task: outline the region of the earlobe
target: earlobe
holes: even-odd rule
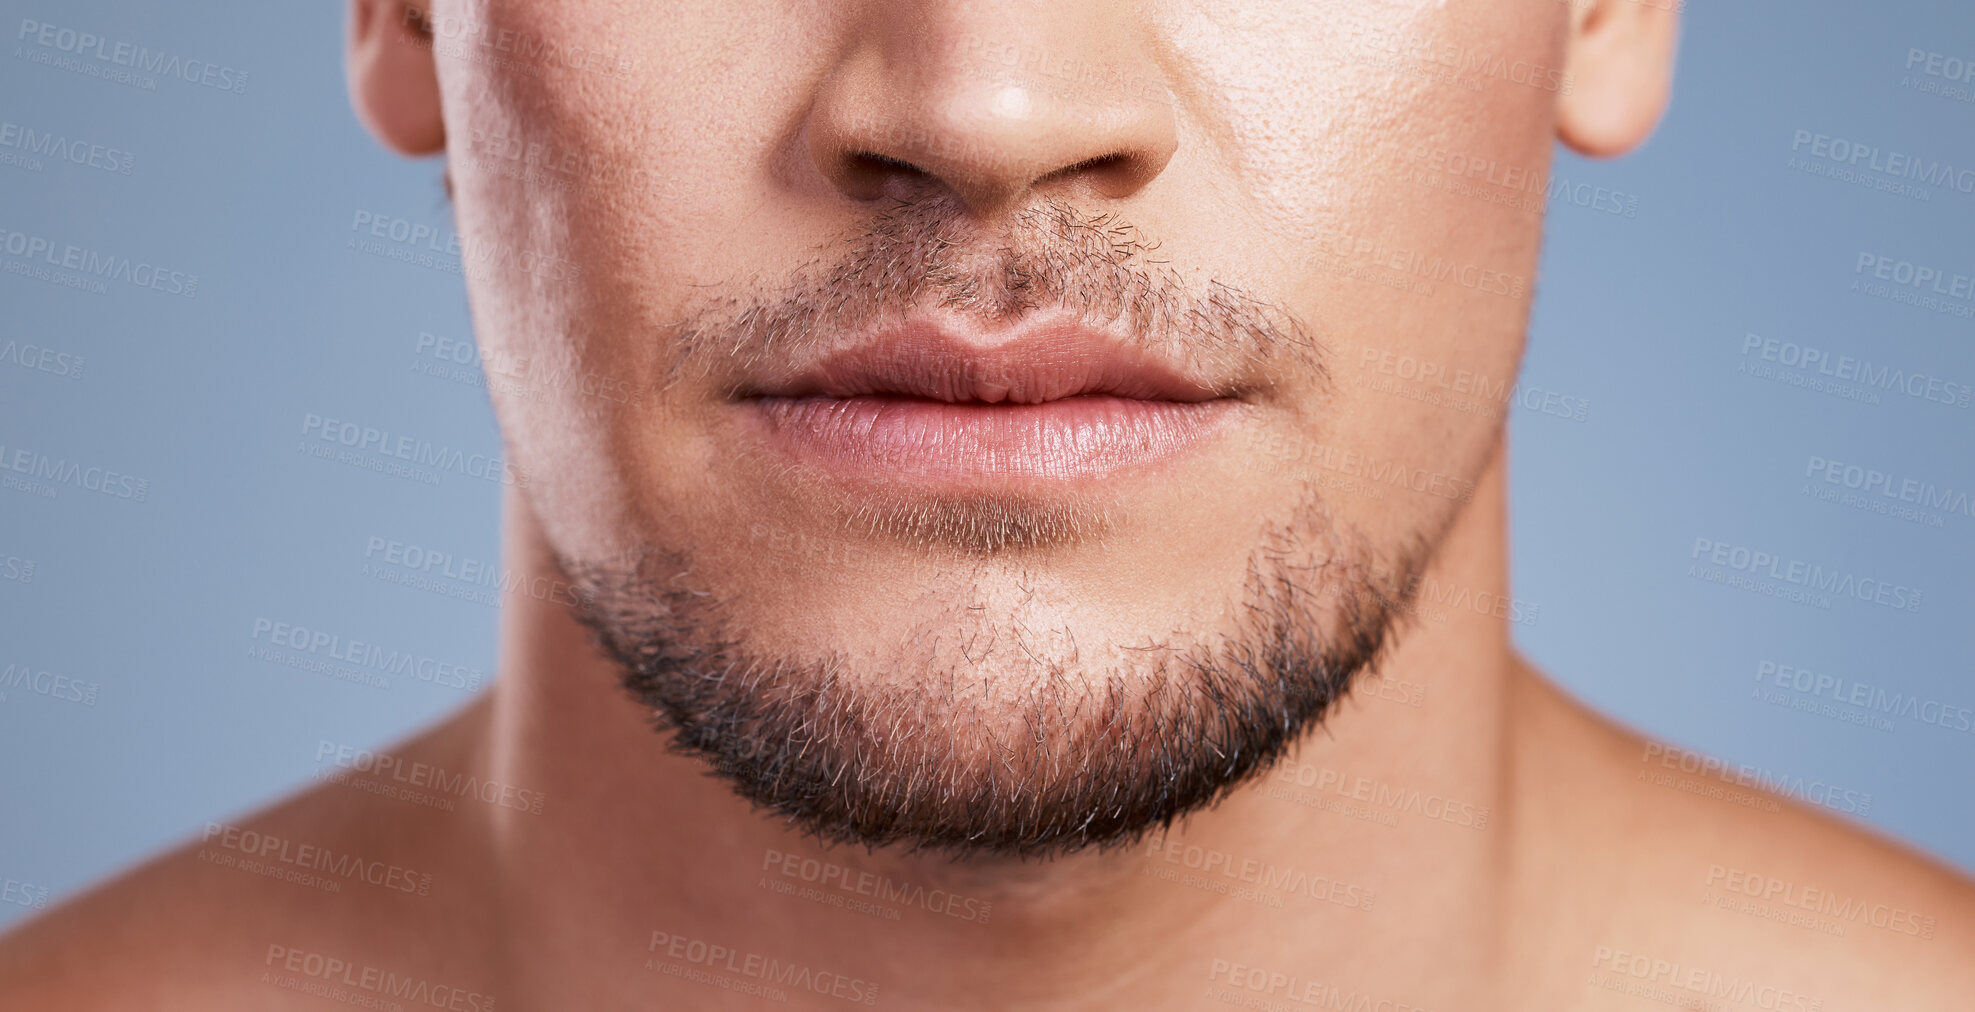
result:
[[[350,17],[346,53],[346,70],[351,101],[358,118],[382,144],[401,154],[415,157],[437,153],[445,148],[445,134],[431,37],[427,23],[428,9],[398,0],[350,0]]]
[[[1595,158],[1621,155],[1644,141],[1657,124],[1669,100],[1678,23],[1677,0],[1588,0],[1573,0],[1566,63],[1566,87],[1558,102],[1557,137],[1578,153]]]

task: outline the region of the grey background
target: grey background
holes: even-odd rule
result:
[[[480,388],[419,372],[419,334],[471,337],[459,277],[346,248],[358,210],[450,228],[437,162],[405,163],[377,149],[349,113],[341,79],[341,4],[70,2],[9,4],[0,56],[0,120],[131,153],[128,175],[46,159],[40,168],[0,163],[0,227],[198,275],[192,299],[115,283],[101,295],[0,272],[0,421],[0,445],[145,479],[141,503],[64,485],[52,499],[0,486],[0,664],[95,684],[93,704],[0,684],[0,880],[14,882],[0,925],[83,887],[218,819],[297,788],[314,771],[316,743],[382,744],[448,712],[467,694],[399,675],[383,690],[253,657],[256,620],[291,623],[491,673],[497,614],[491,604],[366,576],[370,539],[398,540],[488,564],[497,559],[498,485],[453,472],[430,485],[311,458],[296,451],[309,412],[498,457],[497,429]],[[1535,660],[1589,702],[1644,732],[1777,775],[1871,796],[1866,822],[1975,871],[1975,735],[1896,716],[1884,729],[1754,699],[1761,662],[1798,666],[1954,707],[1975,707],[1975,518],[1948,513],[1938,529],[1803,496],[1808,457],[1840,459],[1961,491],[1975,489],[1975,412],[1886,393],[1869,405],[1746,374],[1745,334],[1771,337],[1964,383],[1975,382],[1975,323],[1852,291],[1862,250],[1975,275],[1975,194],[1937,185],[1924,201],[1807,174],[1788,165],[1799,128],[1975,169],[1975,103],[1917,91],[1903,83],[1910,48],[1975,59],[1975,15],[1965,4],[1734,1],[1688,9],[1672,112],[1645,150],[1614,164],[1562,158],[1556,176],[1637,197],[1637,217],[1554,206],[1523,381],[1587,402],[1584,422],[1516,409],[1512,443],[1516,596],[1539,609],[1515,634]],[[1700,536],[1923,590],[1917,614],[1839,599],[1829,611],[1702,581],[1688,572]],[[22,16],[247,72],[238,94],[164,77],[150,90],[31,61]],[[37,369],[20,363],[27,344],[72,357]]]

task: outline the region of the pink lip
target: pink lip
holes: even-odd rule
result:
[[[740,402],[783,454],[826,469],[833,476],[886,484],[903,481],[942,484],[1092,478],[1169,459],[1196,445],[1234,418],[1241,405],[1232,388],[1192,377],[1182,368],[1090,328],[1062,323],[1033,326],[1010,335],[942,328],[921,320],[738,391]]]

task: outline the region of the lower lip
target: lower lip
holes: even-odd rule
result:
[[[834,473],[889,480],[1071,479],[1097,477],[1170,459],[1196,446],[1232,420],[1240,402],[1229,400],[1184,402],[1087,395],[1034,404],[953,403],[877,396],[780,398],[764,397],[747,402],[768,427],[771,440],[792,456],[829,467]]]

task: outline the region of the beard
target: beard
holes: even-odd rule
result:
[[[749,642],[734,616],[746,609],[701,590],[680,589],[677,575],[694,571],[688,556],[652,549],[632,564],[561,563],[580,592],[579,615],[674,751],[700,760],[744,799],[824,841],[941,852],[956,857],[1041,858],[1130,845],[1260,776],[1317,725],[1389,644],[1409,605],[1423,550],[1389,566],[1335,550],[1308,562],[1309,541],[1277,528],[1249,559],[1245,584],[1233,598],[1233,630],[1129,644],[1094,644],[1065,627],[1043,637],[1017,614],[990,617],[964,605],[980,594],[958,581],[936,645],[919,654],[902,653],[883,669],[858,668],[843,656],[798,657]]]
[[[1107,641],[1072,621],[996,595],[1048,582],[1047,556],[1065,545],[1101,552],[1111,512],[1077,500],[1011,496],[869,503],[840,516],[848,538],[897,543],[949,561],[930,621],[891,653],[859,657],[829,649],[802,653],[749,636],[750,601],[697,585],[693,546],[653,543],[613,560],[557,558],[580,594],[576,611],[673,751],[697,758],[752,804],[827,842],[933,851],[957,857],[1044,858],[1129,845],[1259,777],[1321,722],[1392,640],[1433,545],[1418,535],[1386,554],[1340,523],[1311,482],[1277,520],[1258,524],[1240,585],[1227,588],[1211,628],[1184,628],[1130,642]],[[956,206],[933,199],[883,212],[841,258],[813,263],[773,298],[713,300],[681,324],[668,383],[816,352],[832,339],[924,305],[1001,321],[1041,308],[1072,311],[1087,322],[1117,323],[1211,377],[1254,376],[1288,365],[1324,382],[1322,351],[1294,316],[1216,280],[1195,291],[1147,255],[1156,247],[1116,218],[1082,216],[1066,204],[1042,203],[988,239],[960,227]]]

